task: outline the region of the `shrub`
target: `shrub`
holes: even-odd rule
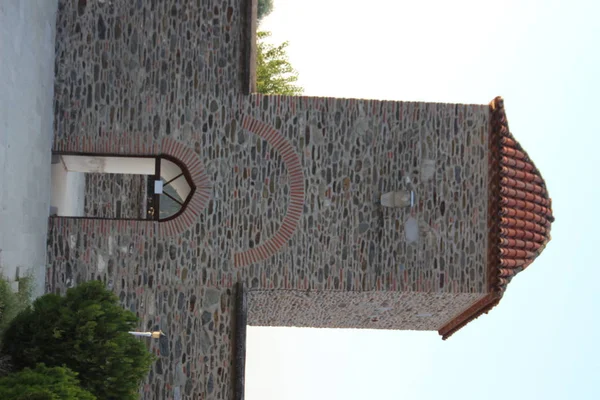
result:
[[[100,282],[91,281],[68,290],[65,298],[51,293],[34,300],[33,306],[19,314],[5,332],[2,351],[11,357],[15,368],[33,367],[38,363],[42,362],[50,366],[65,366],[77,372],[82,386],[101,399],[136,399],[141,381],[146,377],[153,359],[143,342],[127,333],[137,326],[137,316],[119,306],[117,297]]]
[[[74,372],[66,368],[58,367],[49,368],[43,364],[39,364],[33,369],[27,368],[21,371],[10,374],[0,379],[0,398],[4,399],[23,400],[93,400],[96,398],[91,393],[81,388]]]
[[[5,330],[16,315],[31,304],[32,279],[29,277],[20,278],[19,282],[19,291],[15,293],[12,289],[9,282],[0,276],[0,336]]]
[[[0,349],[1,347],[1,339],[5,330],[16,315],[20,312],[25,309],[31,304],[32,282],[32,277],[24,277],[19,280],[19,289],[17,293],[13,291],[9,282],[0,276]],[[8,356],[0,353],[0,376],[3,376],[12,371],[12,365]]]

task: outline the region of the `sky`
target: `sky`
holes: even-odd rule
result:
[[[274,0],[275,10],[259,27],[272,32],[273,42],[289,41],[289,59],[298,71],[306,95],[439,102],[488,104],[497,94],[503,96],[511,130],[541,171],[551,196],[556,220],[552,228],[552,240],[534,264],[512,281],[500,305],[443,342],[436,332],[278,328],[249,327],[247,343],[246,400],[463,399],[512,399],[600,399],[600,289],[600,267],[597,256],[600,195],[597,160],[600,143],[599,113],[600,72],[600,2],[577,0],[558,1],[510,0],[497,1],[297,0]]]

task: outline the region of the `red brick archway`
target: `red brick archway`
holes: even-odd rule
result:
[[[75,219],[83,219],[82,228],[91,232],[99,230],[105,232],[115,230],[132,229],[146,235],[175,236],[190,228],[197,221],[198,216],[207,205],[211,195],[211,185],[203,165],[198,156],[191,148],[176,140],[169,138],[165,138],[158,144],[154,142],[146,142],[139,137],[126,137],[108,134],[98,138],[86,137],[75,137],[68,141],[59,142],[54,151],[57,154],[97,155],[106,156],[161,157],[174,161],[184,170],[188,179],[193,186],[191,196],[182,208],[174,217],[162,221],[76,217],[56,217],[60,225],[60,220]]]
[[[277,232],[265,242],[256,247],[234,254],[234,263],[235,267],[241,267],[264,260],[272,256],[290,240],[296,229],[303,211],[305,191],[304,184],[304,176],[299,156],[288,140],[279,131],[268,125],[249,116],[244,116],[241,127],[262,138],[280,154],[286,167],[290,183],[290,200],[286,214]]]

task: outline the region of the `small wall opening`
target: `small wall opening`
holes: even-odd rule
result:
[[[162,221],[174,218],[184,210],[195,189],[188,172],[183,165],[171,157],[161,156],[138,157],[66,154],[55,154],[52,160],[52,187],[51,212],[53,216],[100,219],[151,220]]]

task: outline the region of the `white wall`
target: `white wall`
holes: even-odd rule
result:
[[[155,158],[118,157],[79,156],[69,155],[60,156],[68,172],[97,173],[110,173],[129,174],[154,175],[155,171]]]

